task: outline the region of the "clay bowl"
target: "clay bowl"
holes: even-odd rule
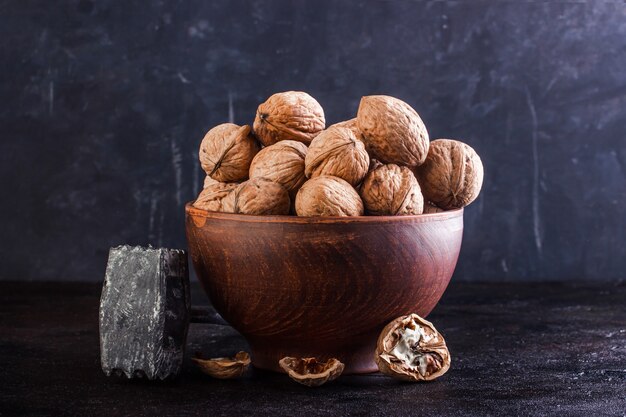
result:
[[[186,231],[190,255],[198,277],[216,310],[249,341],[254,367],[279,371],[278,361],[284,356],[329,358],[334,356],[346,364],[345,373],[364,373],[378,371],[373,358],[376,342],[382,328],[394,318],[414,312],[424,317],[433,309],[446,289],[456,264],[462,240],[463,210],[415,216],[331,218],[310,218],[290,216],[254,216],[209,212],[186,205]]]

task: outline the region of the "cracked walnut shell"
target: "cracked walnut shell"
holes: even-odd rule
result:
[[[323,109],[317,101],[307,93],[298,91],[290,91],[274,94],[258,107],[253,127],[254,133],[261,143],[266,146],[272,145],[282,140],[293,140],[308,144],[325,128],[325,118]]]
[[[444,210],[459,208],[467,206],[476,199],[480,192],[483,180],[483,168],[481,160],[472,147],[460,141],[448,139],[439,139],[432,142],[426,160],[423,165],[414,169],[420,184],[425,198]]]
[[[380,371],[385,374],[406,381],[426,381],[433,380],[446,373],[450,366],[451,358],[443,336],[437,331],[433,325],[416,314],[409,315],[400,317],[394,320],[385,327],[378,338],[375,359]]]
[[[248,173],[251,161],[260,149],[259,145],[251,134],[251,129],[249,125],[241,126],[230,123],[224,123],[213,128],[207,132],[201,143],[199,153],[199,157],[203,170],[212,178],[218,181],[225,182],[241,181],[248,178]]]
[[[305,174],[309,178],[325,175],[335,176],[343,179],[354,186],[360,183],[368,172],[370,160],[363,143],[356,138],[352,130],[342,127],[331,127],[318,135],[310,144],[305,161]]]
[[[344,364],[337,359],[332,358],[325,362],[321,362],[314,358],[303,358],[285,357],[279,361],[280,367],[287,373],[290,378],[299,383],[311,387],[316,387],[333,380],[340,376],[344,369]]]
[[[362,216],[364,211],[363,203],[359,195],[351,185],[341,178],[330,176],[320,176],[308,180],[301,188],[297,194],[295,205],[297,216]]]
[[[364,181],[360,190],[360,194],[366,210],[368,214],[377,215],[409,215],[422,214],[423,211],[424,201],[419,184],[411,170],[406,167],[400,167],[394,164],[382,165],[369,172]]]
[[[286,189],[279,184],[265,178],[254,178],[240,184],[225,197],[222,201],[222,211],[232,213],[254,215],[288,215],[290,207],[290,198]]]
[[[249,354],[243,351],[239,351],[233,358],[222,357],[209,359],[192,358],[194,362],[198,365],[203,372],[215,378],[222,379],[231,379],[241,377],[248,368],[251,362]]]
[[[366,146],[371,156],[385,163],[393,163],[405,166],[416,166],[423,163],[428,152],[429,144],[429,137],[425,126],[417,112],[405,102],[389,96],[379,95],[366,96],[361,99],[357,115],[357,126],[364,136]]]
[[[303,143],[290,140],[285,140],[264,148],[256,155],[251,164],[249,174],[250,178],[264,177],[280,184],[285,187],[293,198],[306,179],[305,172],[305,157],[307,153],[307,147]]]

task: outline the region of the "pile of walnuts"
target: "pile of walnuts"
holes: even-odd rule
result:
[[[383,215],[412,215],[436,212],[464,207],[476,199],[482,186],[483,170],[480,158],[470,146],[457,140],[440,139],[430,142],[428,132],[418,113],[405,102],[387,95],[366,96],[361,99],[356,118],[326,127],[324,111],[318,102],[306,92],[289,91],[275,94],[259,106],[252,127],[226,123],[216,126],[206,134],[200,146],[199,159],[207,175],[203,189],[193,205],[203,210],[257,215],[340,216]]]

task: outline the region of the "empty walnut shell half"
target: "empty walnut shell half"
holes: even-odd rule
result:
[[[305,159],[307,152],[307,147],[303,143],[290,140],[285,140],[264,148],[256,155],[251,164],[250,169],[250,178],[264,177],[284,186],[294,199],[299,189],[306,180],[305,171]]]
[[[290,91],[274,94],[258,107],[253,127],[255,136],[267,147],[282,140],[294,140],[307,144],[325,128],[325,118],[323,109],[317,101],[307,93],[298,91]]]
[[[364,136],[366,146],[371,156],[385,163],[393,163],[405,166],[416,166],[423,163],[428,152],[429,142],[429,137],[425,126],[417,112],[405,102],[389,96],[377,95],[373,96],[366,96],[361,99],[357,115],[357,126]]]
[[[450,366],[451,358],[444,339],[431,323],[425,320],[415,313],[395,319],[384,328],[378,339],[375,355],[375,360],[381,372],[395,378],[407,381],[427,381],[435,379],[446,373]]]
[[[422,214],[423,210],[424,201],[419,184],[411,170],[406,167],[400,167],[394,164],[382,165],[369,172],[363,182],[360,192],[367,213],[373,215],[411,215]]]
[[[231,379],[241,377],[248,368],[251,362],[249,354],[243,351],[239,351],[234,357],[223,357],[208,359],[192,358],[202,371],[203,372],[215,378],[222,379]]]
[[[300,189],[296,197],[295,208],[298,216],[326,216],[330,217],[341,216],[361,216],[364,212],[363,202],[358,194],[352,186],[344,180],[340,178],[331,176],[320,176],[308,180]]]
[[[240,184],[222,200],[222,211],[232,213],[255,215],[288,215],[290,207],[290,198],[288,192],[284,187],[277,183],[265,178],[254,178]]]
[[[285,357],[279,361],[280,367],[288,374],[290,378],[299,383],[311,387],[316,387],[333,380],[340,376],[344,369],[344,364],[337,359],[332,358],[325,362],[321,362],[314,358],[303,358]]]
[[[483,180],[483,166],[480,158],[473,148],[463,142],[449,139],[439,139],[431,142],[430,148],[425,163],[414,170],[422,188],[422,191],[425,197],[444,210],[459,208],[466,206],[475,200],[480,192]]]
[[[360,183],[368,172],[370,159],[363,143],[356,138],[353,131],[344,127],[331,127],[318,135],[310,144],[305,161],[305,174],[309,178],[325,175],[335,176],[343,179],[354,186]]]
[[[251,129],[249,125],[241,126],[230,123],[225,123],[217,126],[207,132],[201,143],[199,153],[199,158],[203,169],[209,176],[218,181],[225,182],[231,182],[242,181],[248,178],[248,173],[251,161],[260,149],[260,146],[251,134]]]
[[[204,183],[204,187],[193,204],[194,207],[204,210],[211,211],[216,211],[218,212],[223,211],[223,201],[226,196],[240,185],[237,183],[224,183],[213,180],[207,175]]]

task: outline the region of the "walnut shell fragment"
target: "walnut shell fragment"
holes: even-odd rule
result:
[[[432,142],[426,160],[423,165],[414,169],[421,186],[424,196],[442,209],[446,210],[464,207],[468,205],[476,199],[480,192],[483,180],[483,166],[480,158],[473,148],[460,141],[448,139],[439,139]]]
[[[288,375],[291,379],[301,384],[311,387],[316,387],[333,380],[340,376],[344,369],[344,364],[337,359],[332,358],[325,362],[321,362],[314,358],[303,358],[285,357],[278,362],[280,366]]]
[[[331,176],[320,176],[308,180],[301,188],[297,194],[295,205],[297,216],[362,216],[364,211],[363,203],[360,197],[353,187],[343,179]]]
[[[222,200],[222,207],[224,212],[253,215],[288,215],[290,207],[290,198],[287,191],[283,186],[265,178],[254,178],[240,184]]]
[[[293,198],[306,179],[305,172],[305,159],[307,152],[307,147],[303,143],[291,140],[285,140],[264,148],[256,155],[251,164],[249,174],[251,178],[264,177],[284,186]]]
[[[252,159],[260,149],[259,145],[251,134],[251,129],[249,125],[241,126],[230,123],[224,123],[213,128],[206,133],[201,143],[199,153],[199,157],[202,167],[207,174],[217,181],[226,182],[242,181],[248,178],[248,172]]]
[[[393,163],[406,166],[417,166],[423,163],[428,152],[429,144],[429,137],[425,126],[417,112],[405,102],[389,96],[377,95],[373,96],[366,96],[361,99],[357,115],[357,125],[364,137],[366,146],[372,157],[386,163]]]
[[[219,379],[231,379],[241,377],[248,368],[251,362],[248,352],[240,351],[233,357],[222,357],[209,359],[191,358],[198,365],[202,372]]]
[[[307,93],[298,91],[289,91],[274,94],[258,107],[253,127],[254,133],[265,146],[269,146],[282,140],[293,140],[308,144],[325,128],[325,118],[323,109],[317,101]]]
[[[207,175],[204,183],[204,187],[194,202],[193,206],[200,209],[210,211],[223,211],[223,201],[226,196],[240,185],[237,183],[224,183],[213,180]]]
[[[419,184],[411,170],[406,167],[400,167],[394,164],[387,164],[378,167],[368,173],[360,190],[360,194],[366,210],[368,214],[375,215],[409,215],[422,214],[423,211],[424,201]]]
[[[407,381],[426,381],[433,380],[446,373],[450,366],[451,358],[443,336],[437,331],[433,325],[416,314],[411,314],[395,319],[384,328],[378,339],[375,355],[375,360],[381,372],[395,378]]]
[[[343,179],[354,186],[360,183],[368,172],[370,159],[363,143],[356,138],[352,130],[342,127],[331,127],[318,135],[310,144],[305,161],[305,174],[309,178],[325,175],[335,176]]]

